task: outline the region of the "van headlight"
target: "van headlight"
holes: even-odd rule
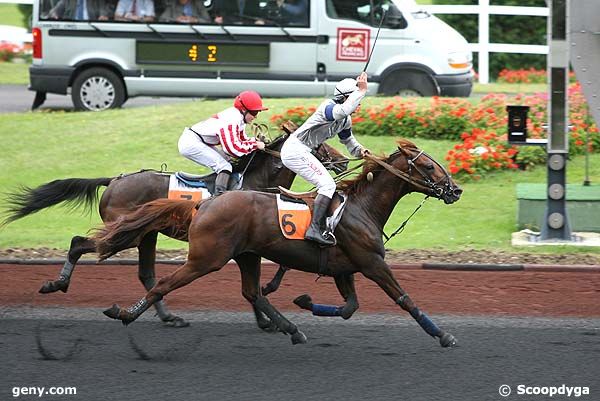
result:
[[[470,68],[472,65],[472,57],[471,53],[459,52],[448,53],[448,63],[451,68],[460,69]]]

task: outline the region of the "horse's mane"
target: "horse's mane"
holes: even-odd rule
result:
[[[372,173],[374,179],[383,169],[379,164],[372,160],[367,159],[364,162],[362,171],[359,175],[352,179],[344,180],[337,184],[337,189],[348,195],[361,193],[367,185],[367,181],[366,177],[368,173]],[[399,148],[418,149],[416,145],[410,141],[405,139],[398,139],[396,142]],[[383,156],[382,159],[389,163],[398,153],[397,151],[388,156]]]
[[[242,172],[246,167],[252,158],[252,153],[240,157],[232,162],[233,172]],[[271,141],[271,142],[267,143],[265,147],[266,149],[277,150],[281,147],[283,142],[288,138],[289,134],[282,134]]]

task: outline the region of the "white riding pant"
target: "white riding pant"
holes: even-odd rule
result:
[[[317,188],[317,193],[325,196],[331,199],[336,189],[336,185],[334,180],[326,169],[318,159],[311,154],[311,149],[305,145],[292,135],[285,142],[281,150],[281,158],[284,165],[289,169],[313,185]]]
[[[221,150],[219,146],[209,146],[202,141],[197,134],[187,128],[185,128],[178,142],[178,148],[181,155],[201,165],[208,167],[217,173],[224,171],[232,172],[232,165],[227,159],[225,154]]]

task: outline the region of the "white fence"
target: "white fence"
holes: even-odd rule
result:
[[[424,5],[422,7],[433,14],[474,14],[478,15],[478,43],[469,43],[471,51],[478,53],[479,67],[478,65],[479,82],[485,84],[489,83],[489,56],[490,52],[511,53],[540,54],[548,54],[548,45],[527,45],[495,43],[490,43],[489,38],[489,15],[507,15],[540,16],[547,17],[549,14],[549,9],[545,7],[496,6],[490,5],[490,0],[479,0],[479,5]],[[32,4],[34,0],[0,0],[0,3]]]
[[[514,53],[539,54],[548,54],[549,49],[547,45],[528,45],[512,44],[490,43],[489,38],[489,15],[510,15],[539,16],[548,17],[549,13],[549,9],[545,7],[496,6],[489,5],[490,0],[479,0],[479,5],[430,5],[422,7],[433,14],[478,14],[478,43],[469,43],[471,51],[478,53],[479,67],[478,65],[479,82],[483,84],[489,83],[489,52]]]

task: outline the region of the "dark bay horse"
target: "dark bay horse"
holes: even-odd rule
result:
[[[5,224],[32,214],[41,210],[64,202],[71,203],[75,206],[84,204],[90,210],[98,200],[98,192],[101,187],[107,187],[99,201],[99,213],[104,222],[114,221],[124,212],[135,210],[138,206],[150,201],[167,197],[170,174],[149,170],[113,177],[89,179],[75,178],[56,180],[32,189],[24,187],[21,192],[10,195],[8,200],[9,208]],[[269,143],[265,152],[255,152],[239,159],[234,164],[234,172],[245,172],[242,183],[242,189],[275,190],[279,185],[289,189],[296,175],[284,166],[277,154],[289,134],[283,134]],[[56,280],[44,283],[39,292],[46,293],[59,291],[67,292],[72,274],[79,259],[85,254],[95,252],[95,244],[91,238],[83,236],[76,236],[72,238],[66,261]],[[156,284],[155,275],[156,246],[158,231],[148,233],[136,244],[139,254],[138,276],[147,291]],[[348,160],[342,153],[325,144],[317,149],[316,156],[329,169],[337,173],[345,171],[348,165]],[[163,302],[158,302],[155,307],[161,320],[178,328],[188,325],[184,320],[170,313]],[[159,232],[176,239],[187,240],[187,225],[183,224],[177,231],[167,227]],[[215,173],[203,177],[209,187],[214,186]],[[284,130],[289,132],[294,127],[284,126]]]
[[[345,211],[336,229],[337,245],[330,248],[319,248],[314,242],[285,239],[281,233],[277,216],[276,195],[251,191],[233,191],[202,203],[188,228],[189,250],[187,262],[171,274],[162,278],[138,303],[124,310],[116,304],[104,312],[109,317],[120,320],[125,324],[131,323],[153,304],[172,291],[221,268],[231,259],[236,260],[241,272],[243,296],[258,310],[265,314],[282,332],[290,334],[293,344],[306,342],[304,334],[274,308],[260,290],[261,257],[294,269],[333,276],[339,291],[346,303],[343,317],[349,318],[358,307],[353,275],[358,272],[377,283],[390,298],[411,315],[428,334],[439,339],[441,346],[453,346],[456,342],[451,334],[443,331],[423,312],[418,309],[406,292],[402,289],[384,260],[385,251],[382,239],[383,228],[399,199],[411,192],[419,192],[438,198],[449,204],[459,201],[462,191],[442,166],[410,142],[400,140],[398,149],[384,161],[370,155],[361,174],[354,180],[344,182],[338,187],[348,195]],[[145,205],[115,222],[107,224],[95,234],[95,239],[101,259],[108,257],[150,232],[173,224],[173,219],[187,220],[194,212],[194,202],[159,200]],[[319,261],[327,251],[328,262],[325,268]],[[232,211],[245,211],[232,218]]]

